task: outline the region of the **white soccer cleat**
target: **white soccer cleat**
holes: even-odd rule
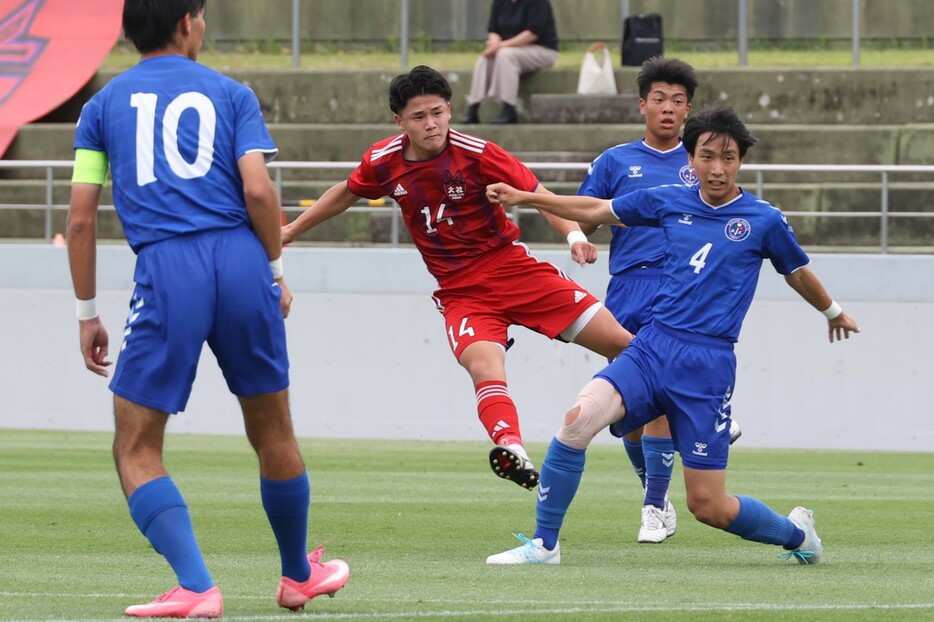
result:
[[[642,521],[638,535],[638,542],[643,543],[662,543],[668,536],[668,532],[664,520],[664,511],[652,505],[644,505],[642,509]]]
[[[800,529],[804,532],[804,539],[798,548],[778,556],[784,559],[794,557],[800,564],[809,565],[814,565],[822,562],[823,548],[821,540],[817,534],[815,528],[816,521],[813,516],[813,511],[798,505],[790,512],[788,518]]]
[[[661,509],[651,505],[644,505],[642,511],[642,522],[638,537],[638,542],[645,543],[662,543],[666,538],[674,535],[677,527],[677,513],[667,494],[665,498],[665,507]]]
[[[556,543],[555,548],[551,550],[546,549],[541,538],[530,539],[521,534],[512,534],[524,544],[520,546],[488,557],[486,563],[490,565],[549,564],[560,564],[560,544]]]
[[[740,426],[735,420],[731,418],[729,430],[730,436],[730,444],[732,445],[742,435],[742,431]]]
[[[665,525],[668,537],[674,536],[677,526],[677,515],[674,507],[666,493],[665,500],[665,507],[663,511],[663,521]]]

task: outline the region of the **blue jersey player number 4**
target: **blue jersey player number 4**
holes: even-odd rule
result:
[[[585,450],[598,432],[619,421],[624,433],[665,412],[683,462],[688,508],[699,521],[752,541],[781,545],[801,564],[821,562],[824,550],[816,531],[813,511],[798,505],[784,517],[756,498],[726,493],[730,406],[736,366],[733,348],[754,293],[761,264],[767,258],[793,289],[827,317],[830,342],[846,338],[860,328],[829,295],[807,265],[809,260],[780,211],[737,186],[735,178],[748,148],[756,141],[730,108],[711,108],[686,122],[683,140],[699,182],[697,186],[672,185],[640,190],[609,200],[581,196],[571,197],[520,192],[505,184],[493,184],[486,189],[491,200],[533,206],[578,223],[660,227],[668,240],[662,282],[654,306],[654,318],[625,351],[584,387],[549,447],[541,472],[540,489],[550,491],[538,497],[535,534],[518,547],[487,558],[490,564],[560,563],[558,534],[582,476]]]

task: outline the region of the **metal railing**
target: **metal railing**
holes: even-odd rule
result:
[[[782,210],[786,216],[809,218],[878,218],[880,222],[879,251],[884,254],[889,252],[889,228],[891,219],[910,218],[934,218],[934,211],[891,211],[890,176],[900,174],[929,174],[934,183],[934,165],[893,165],[747,164],[742,167],[742,173],[755,173],[756,195],[767,200],[765,178],[767,173],[860,173],[878,175],[880,182],[880,201],[878,211],[852,211],[818,212]],[[45,213],[44,238],[47,242],[52,240],[52,216],[56,210],[67,210],[67,205],[53,203],[54,171],[58,169],[71,169],[74,163],[69,160],[0,160],[0,169],[45,169],[45,204],[0,204],[0,209],[43,209]],[[351,171],[360,163],[355,161],[316,162],[282,161],[269,163],[274,182],[281,198],[285,184],[282,173],[287,170],[331,170]],[[392,199],[363,202],[350,208],[349,212],[373,212],[392,208],[390,238],[392,247],[400,245],[400,210]],[[585,162],[531,162],[526,165],[536,171],[586,171],[589,164]],[[535,209],[514,207],[510,216],[517,222],[523,213],[537,213]],[[283,212],[296,212],[305,209],[299,205],[284,205]],[[113,205],[102,205],[103,210],[113,210]]]
[[[743,66],[748,66],[748,0],[738,0],[737,15],[738,37],[737,41],[738,55],[738,65]],[[301,0],[292,0],[292,32],[291,36],[292,58],[292,64],[294,68],[298,68],[300,64],[300,52],[302,40],[300,31],[301,9]],[[409,64],[408,60],[409,36],[409,0],[401,0],[400,13],[400,53],[401,67],[406,70]],[[861,11],[860,0],[852,0],[851,9],[852,35],[852,66],[860,66],[860,37]],[[630,13],[630,7],[629,0],[620,0],[620,17],[621,23]]]

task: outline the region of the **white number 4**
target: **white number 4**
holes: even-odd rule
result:
[[[706,258],[713,244],[708,242],[692,256],[689,263],[694,267],[694,273],[699,274],[706,264]]]

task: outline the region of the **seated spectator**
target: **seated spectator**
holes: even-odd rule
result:
[[[517,107],[519,79],[522,74],[533,72],[554,65],[558,55],[558,38],[553,12],[549,0],[493,0],[488,27],[488,35],[485,49],[475,64],[468,101],[468,109],[461,121],[468,124],[479,123],[479,106],[484,98],[491,97],[503,103],[502,112],[490,122],[497,124],[518,123]]]

